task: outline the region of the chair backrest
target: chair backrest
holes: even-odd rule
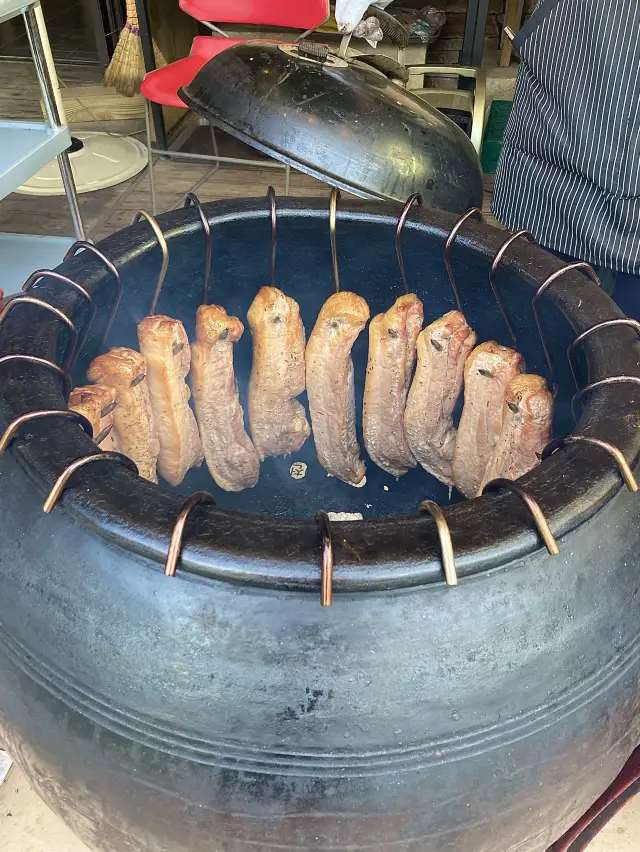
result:
[[[182,10],[199,20],[225,24],[246,24],[307,30],[315,29],[327,19],[330,13],[329,0],[179,0]]]

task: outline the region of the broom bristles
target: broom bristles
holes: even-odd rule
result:
[[[145,74],[145,66],[135,7],[135,0],[127,0],[127,21],[121,33],[113,55],[104,75],[104,85],[115,88],[118,93],[126,97],[133,97],[140,92],[140,87]],[[154,39],[153,44],[154,54],[157,68],[167,64]]]

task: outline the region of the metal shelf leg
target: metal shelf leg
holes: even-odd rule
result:
[[[41,90],[47,118],[50,127],[54,128],[62,126],[62,121],[56,100],[54,85],[47,59],[48,36],[45,28],[41,27],[39,17],[42,18],[40,3],[38,2],[26,8],[23,14],[28,39],[38,80]],[[58,155],[58,163],[60,168],[62,180],[71,214],[75,233],[78,239],[84,240],[86,237],[81,217],[78,197],[72,172],[68,152]]]

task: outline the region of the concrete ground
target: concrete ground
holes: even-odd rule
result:
[[[0,787],[0,849],[4,852],[89,852],[86,846],[76,839],[69,829],[39,800],[20,771],[14,766],[6,780]],[[588,852],[638,852],[640,848],[640,795],[629,802],[618,816],[610,822],[596,840],[589,847]]]

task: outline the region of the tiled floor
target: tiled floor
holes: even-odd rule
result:
[[[0,788],[0,847],[3,852],[90,852],[37,797],[22,774],[14,766],[7,780]],[[640,848],[640,795],[629,802],[623,811],[612,821],[589,847],[588,852],[638,852]]]

